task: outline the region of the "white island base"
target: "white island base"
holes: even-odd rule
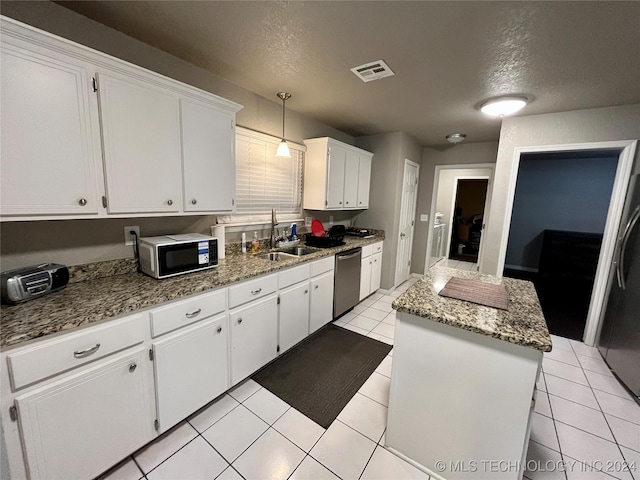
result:
[[[523,475],[534,403],[535,385],[542,361],[542,351],[498,339],[398,311],[394,345],[387,430],[385,445],[434,477],[448,480],[463,479],[520,479]]]

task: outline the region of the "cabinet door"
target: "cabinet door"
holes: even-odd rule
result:
[[[369,204],[370,181],[371,171],[371,166],[372,158],[364,155],[359,155],[358,187],[357,208],[368,208]]]
[[[0,57],[1,105],[0,200],[0,215],[82,215],[98,213],[98,190],[97,173],[101,162],[96,110],[90,103],[91,77],[86,67],[69,57],[42,49],[37,53],[8,44],[9,38],[3,40]]]
[[[370,293],[374,292],[380,288],[381,278],[382,257],[382,253],[377,253],[371,256],[372,261],[371,278],[370,289]]]
[[[279,352],[283,353],[309,335],[309,281],[301,282],[301,283],[280,292],[279,321]]]
[[[371,292],[371,276],[373,261],[372,256],[370,256],[361,260],[361,267],[360,288],[360,292],[359,299],[361,300],[368,296]]]
[[[86,370],[17,398],[16,402],[27,464],[30,478],[54,479],[93,478],[149,441],[154,437],[152,403],[147,395],[149,384],[143,362],[149,362],[145,350],[140,349],[111,360],[98,363]]]
[[[351,151],[347,151],[346,155],[344,181],[344,203],[343,208],[348,209],[357,208],[359,173],[359,154]]]
[[[232,210],[235,192],[235,114],[224,112],[206,104],[190,100],[181,100],[182,156],[184,191],[183,203],[185,212],[215,212]]]
[[[229,388],[227,350],[227,315],[222,315],[180,331],[162,340],[153,343],[155,376],[156,382],[156,403],[160,430],[165,431],[225,391]]]
[[[311,296],[310,300],[309,333],[311,334],[332,320],[333,312],[334,275],[332,271],[318,277],[312,278],[310,284],[310,290]]]
[[[231,384],[235,385],[275,358],[277,351],[277,299],[276,294],[265,299],[252,302],[244,307],[233,310],[230,315],[231,331]]]
[[[345,174],[346,150],[332,144],[329,148],[329,152],[327,188],[327,208],[332,208],[343,209],[344,196]]]
[[[114,213],[176,212],[180,211],[180,136],[178,99],[169,92],[152,84],[124,76],[110,73],[98,75],[100,109],[108,203],[108,212]]]

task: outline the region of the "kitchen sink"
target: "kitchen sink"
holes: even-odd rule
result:
[[[279,252],[287,255],[296,256],[301,256],[308,255],[314,253],[318,251],[318,249],[311,248],[305,247],[289,247],[291,248],[280,249]]]
[[[267,253],[256,255],[256,257],[262,259],[270,261],[280,261],[285,260],[296,257],[296,255],[286,253],[282,252],[270,252],[272,253]]]

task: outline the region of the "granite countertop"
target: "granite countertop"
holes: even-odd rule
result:
[[[532,348],[545,352],[551,351],[552,343],[534,286],[531,282],[507,278],[501,278],[483,274],[441,267],[433,267],[427,274],[393,302],[392,306],[395,310],[503,340],[514,344]],[[449,279],[453,276],[466,279],[473,279],[492,284],[504,285],[509,295],[508,311],[502,310],[437,295]]]
[[[216,268],[159,280],[134,271],[69,284],[62,290],[38,299],[13,306],[2,306],[0,321],[0,349],[17,346],[28,341],[90,324],[183,298],[254,277],[274,272],[307,262],[335,255],[336,253],[378,242],[384,239],[383,233],[370,238],[344,236],[345,245],[339,247],[320,249],[316,252],[305,256],[289,258],[279,261],[270,261],[258,258],[254,255],[237,253],[232,248]]]

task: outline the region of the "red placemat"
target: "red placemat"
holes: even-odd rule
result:
[[[439,295],[457,299],[504,310],[508,310],[508,292],[504,286],[485,283],[478,280],[463,279],[453,276],[439,293]]]

